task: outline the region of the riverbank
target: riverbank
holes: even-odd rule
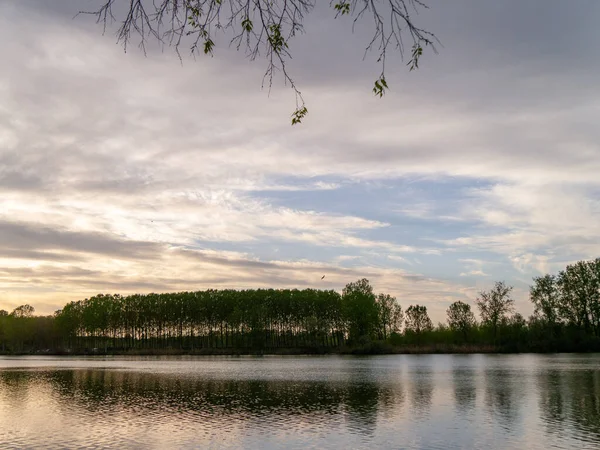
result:
[[[265,348],[261,349],[245,348],[225,348],[169,349],[87,349],[65,350],[47,350],[31,352],[0,352],[0,355],[11,356],[41,355],[54,356],[181,356],[185,355],[194,356],[242,356],[251,355],[258,356],[265,355],[291,356],[314,355],[382,355],[405,354],[489,354],[512,353],[550,353],[547,351],[511,350],[497,346],[485,345],[456,345],[448,344],[414,345],[392,346],[388,344],[375,343],[358,347],[323,348],[317,347],[289,348]],[[584,352],[584,350],[576,350],[575,352]]]

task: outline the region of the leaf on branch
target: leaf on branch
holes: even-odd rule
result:
[[[419,59],[422,55],[423,53],[423,49],[420,43],[415,43],[413,47],[411,60],[406,65],[410,67],[410,71],[413,71],[414,69],[418,69],[418,65]]]
[[[270,33],[268,37],[268,41],[272,49],[276,53],[280,53],[283,48],[287,48],[288,45],[283,37],[281,33],[281,24],[270,24],[269,29]]]
[[[297,108],[292,115],[292,125],[295,125],[301,123],[302,119],[307,115],[308,111],[306,107],[302,105],[302,107]]]
[[[285,65],[292,56],[288,45],[296,35],[303,32],[306,15],[312,12],[317,4],[316,0],[134,0],[120,2],[114,0],[99,0],[101,7],[92,13],[105,27],[115,19],[121,24],[117,31],[118,42],[122,43],[126,49],[133,35],[138,33],[142,49],[148,37],[152,37],[163,43],[174,46],[178,55],[180,46],[189,41],[192,54],[202,53],[212,55],[215,47],[214,30],[234,33],[231,42],[239,50],[242,46],[251,60],[263,55],[268,62],[262,86],[267,79],[270,90],[275,73],[283,74],[284,82],[290,85],[298,97],[300,93]],[[365,49],[365,55],[372,51],[377,53],[377,61],[381,66],[381,76],[374,84],[373,93],[382,98],[388,87],[385,78],[386,57],[392,49],[398,50],[403,58],[403,35],[408,36],[413,44],[408,65],[411,71],[419,68],[419,63],[425,47],[429,46],[436,52],[435,42],[439,42],[433,34],[418,27],[409,14],[409,8],[427,7],[422,0],[333,0],[328,5],[334,9],[335,17],[346,15],[353,17],[352,32],[357,23],[369,16],[372,21],[371,29],[372,35]],[[303,101],[296,101],[297,109],[293,116],[293,124],[300,123],[306,112]],[[127,3],[122,20],[115,17],[113,9],[120,3]]]
[[[339,15],[351,14],[350,13],[350,3],[346,2],[341,2],[334,5],[334,9],[337,10]]]
[[[251,20],[250,19],[246,17],[242,22],[241,24],[243,28],[246,32],[251,32],[253,28],[253,24]]]
[[[195,28],[199,26],[199,22],[198,22],[202,14],[202,12],[200,8],[196,6],[192,6],[188,1],[187,7],[189,10],[190,14],[188,17],[187,16],[189,25]]]
[[[381,98],[385,94],[385,90],[388,90],[389,88],[384,76],[381,76],[381,78],[375,81],[373,91],[373,93]]]
[[[214,42],[212,41],[213,40],[209,38],[205,41],[204,46],[204,53],[207,54],[213,54]]]

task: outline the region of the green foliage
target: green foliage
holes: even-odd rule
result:
[[[346,320],[348,328],[350,341],[356,341],[362,338],[373,338],[379,317],[379,313],[375,295],[372,287],[367,279],[363,278],[355,282],[348,283],[343,290],[342,295],[342,301],[344,316]]]
[[[189,13],[188,20],[188,24],[193,27],[200,27],[199,20],[202,14],[201,9],[197,6],[192,5],[189,1],[186,6],[187,6]]]
[[[494,287],[489,291],[481,291],[479,297],[476,301],[478,306],[483,324],[489,327],[492,331],[494,339],[497,337],[499,324],[506,319],[508,314],[514,310],[514,301],[510,295],[514,287],[506,285],[503,281],[495,283]]]
[[[25,353],[30,352],[35,349],[46,349],[53,348],[58,344],[59,340],[56,330],[53,318],[44,316],[33,316],[34,308],[29,305],[22,305],[15,309],[11,314],[7,314],[6,311],[0,311],[0,352],[21,353]]]
[[[337,3],[334,5],[334,9],[341,15],[350,14],[350,8],[351,6],[349,2],[342,1],[342,2]]]
[[[397,333],[401,331],[402,325],[404,318],[404,314],[400,305],[397,303],[395,298],[388,294],[380,293],[376,299],[376,303],[378,311],[379,325],[379,338],[385,340],[393,333]]]
[[[73,347],[156,349],[174,348],[191,350],[197,348],[317,348],[336,347],[342,344],[345,324],[341,314],[341,296],[333,291],[260,289],[239,291],[229,290],[214,290],[165,294],[134,295],[126,297],[115,295],[99,295],[83,301],[69,303],[55,317],[63,332],[63,337]]]
[[[447,319],[449,327],[452,331],[459,334],[464,342],[468,341],[468,336],[472,328],[475,326],[476,322],[474,315],[471,309],[470,305],[460,301],[456,301],[450,305],[450,306],[447,310]]]
[[[382,75],[379,79],[375,81],[373,89],[373,93],[381,98],[385,94],[385,90],[387,90],[388,86],[384,76]]]
[[[411,56],[411,60],[406,64],[410,67],[410,71],[412,71],[416,69],[418,69],[419,60],[423,53],[423,49],[420,43],[415,43],[413,46]]]
[[[559,318],[568,323],[584,329],[588,332],[593,332],[596,336],[600,335],[600,258],[593,261],[581,261],[567,266],[565,270],[558,273],[556,284],[559,298],[558,311]]]
[[[16,308],[10,315],[16,318],[25,318],[32,317],[35,310],[32,306],[26,304]]]
[[[589,261],[582,261],[569,265],[556,275],[546,275],[542,277],[534,278],[534,284],[530,290],[530,297],[535,307],[536,321],[547,329],[549,339],[556,338],[561,329],[564,330],[565,326],[571,330],[577,329],[582,331],[585,336],[591,336],[600,337],[600,258]]]
[[[277,23],[274,23],[269,26],[269,33],[267,38],[271,48],[274,53],[280,53],[284,48],[288,48],[288,45],[282,35],[281,30],[281,24]]]
[[[536,315],[541,318],[549,324],[556,324],[558,318],[560,313],[558,309],[560,304],[559,299],[559,295],[557,287],[557,280],[555,276],[548,274],[541,277],[536,277],[533,279],[534,283],[530,288],[530,299],[534,305],[534,310]]]
[[[419,342],[423,333],[431,331],[433,327],[432,321],[429,317],[426,306],[418,305],[410,305],[405,313],[405,333],[414,334]]]
[[[204,291],[122,296],[117,294],[100,294],[81,301],[70,302],[52,316],[34,316],[34,309],[29,305],[20,306],[10,313],[0,310],[0,352],[27,353],[48,349],[71,349],[75,351],[188,351],[229,349],[286,352],[290,351],[320,353],[339,351],[351,353],[411,352],[538,351],[545,352],[600,351],[600,259],[572,264],[557,274],[534,278],[530,293],[536,313],[527,320],[519,314],[513,314],[514,303],[510,295],[512,288],[499,281],[490,292],[482,292],[478,301],[482,322],[477,323],[469,305],[458,300],[447,309],[448,325],[439,324],[434,328],[425,306],[412,304],[404,312],[394,297],[383,293],[376,295],[368,280],[363,279],[347,284],[342,293],[309,289],[208,290]]]
[[[401,333],[399,332],[394,332],[390,335],[389,340],[390,344],[394,346],[400,346],[403,342],[403,337]]]
[[[301,123],[303,118],[308,114],[308,109],[304,106],[297,108],[292,115],[292,125],[295,125]]]
[[[253,23],[247,16],[242,22],[241,24],[243,29],[248,33],[252,31],[253,27]]]
[[[209,38],[208,37],[204,43],[204,45],[203,50],[205,54],[213,54],[213,50],[214,46],[215,45],[213,40]]]

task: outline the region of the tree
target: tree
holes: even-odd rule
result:
[[[520,313],[516,313],[510,317],[503,320],[503,324],[507,332],[502,337],[502,341],[503,347],[510,349],[512,351],[518,350],[527,344],[527,322]]]
[[[433,330],[433,325],[431,319],[429,318],[426,306],[416,305],[410,305],[405,313],[405,331],[420,336],[423,332]]]
[[[547,274],[533,279],[534,283],[530,288],[530,299],[534,305],[534,315],[540,319],[551,337],[553,337],[560,315],[559,306],[560,308],[560,298],[556,276]]]
[[[530,288],[530,299],[534,305],[534,312],[548,323],[553,325],[557,322],[559,315],[558,306],[559,308],[559,293],[557,287],[557,278],[553,275],[547,274],[543,276],[533,278],[534,283]]]
[[[342,295],[343,306],[350,336],[350,340],[355,342],[361,338],[370,338],[375,330],[378,319],[378,308],[376,302],[376,298],[368,279],[364,278],[354,282],[348,283],[343,290]]]
[[[6,348],[6,332],[7,320],[9,316],[8,312],[4,310],[0,310],[0,350],[5,352]]]
[[[567,266],[565,270],[559,272],[556,282],[559,291],[560,299],[558,308],[561,315],[567,323],[584,329],[587,334],[592,330],[600,337],[600,258],[593,261],[581,261]]]
[[[400,333],[401,331],[404,320],[404,313],[401,307],[397,302],[394,306],[392,313],[392,317],[390,333]]]
[[[289,348],[323,350],[342,346],[349,335],[351,344],[365,350],[369,339],[387,336],[392,346],[406,343],[429,344],[456,342],[456,331],[469,329],[475,322],[470,306],[458,301],[448,307],[448,326],[440,323],[434,330],[425,306],[412,305],[405,312],[405,335],[399,335],[404,315],[400,306],[393,297],[385,294],[375,295],[368,279],[361,279],[346,286],[342,292],[307,289],[208,290],[204,291],[122,296],[117,294],[102,294],[67,304],[52,316],[33,316],[34,310],[29,304],[21,306],[10,313],[0,310],[0,348],[2,352],[25,353],[45,349],[65,349],[78,350],[102,348],[106,351],[149,350],[175,348],[186,350],[219,348],[260,349]],[[494,340],[494,348],[499,351],[600,351],[600,333],[598,307],[600,292],[600,259],[572,264],[555,277],[556,293],[549,289],[551,278],[541,277],[532,288],[532,300],[540,310],[527,321],[519,314],[509,315],[513,308],[512,288],[497,282],[492,291],[482,293],[478,303],[487,330],[503,327],[501,336]],[[483,333],[472,333],[469,344],[490,344],[488,337]],[[549,337],[546,318],[556,313],[556,333]]]
[[[588,268],[590,272],[591,295],[590,296],[590,314],[592,323],[596,336],[600,337],[600,258],[596,258],[595,260],[588,262]]]
[[[119,15],[121,24],[117,32],[117,39],[126,49],[133,35],[138,35],[144,53],[147,38],[151,37],[163,44],[173,45],[178,55],[182,44],[189,43],[192,56],[201,53],[212,56],[216,47],[217,33],[221,31],[237,50],[243,49],[251,61],[262,55],[267,59],[267,67],[263,80],[271,87],[275,73],[280,72],[286,84],[290,85],[296,95],[296,108],[292,116],[292,124],[300,123],[308,112],[302,95],[285,65],[291,57],[290,43],[297,34],[302,33],[305,16],[314,10],[317,0],[272,0],[267,2],[260,0],[131,0],[122,11],[114,7],[122,3],[116,0],[103,0],[98,10],[83,12],[94,15],[104,28]],[[344,17],[353,18],[352,31],[356,23],[369,16],[372,21],[372,38],[366,47],[365,53],[375,50],[382,70],[374,83],[373,91],[376,96],[382,97],[388,88],[385,72],[386,58],[390,50],[396,50],[403,56],[405,46],[402,37],[407,34],[411,43],[411,58],[408,64],[410,70],[417,69],[424,47],[430,46],[435,52],[436,36],[414,24],[411,13],[427,7],[421,0],[329,0],[333,10],[333,18]]]
[[[471,329],[475,324],[475,318],[470,305],[461,301],[457,301],[452,303],[447,310],[447,318],[449,327],[454,331],[461,333],[464,340],[467,340],[468,334]]]
[[[32,317],[35,310],[32,306],[26,304],[18,307],[14,309],[11,315],[16,318],[25,318]]]
[[[514,310],[514,301],[510,296],[513,287],[507,285],[503,281],[495,283],[494,287],[488,292],[484,291],[480,292],[480,296],[477,300],[477,303],[483,323],[492,329],[494,340],[496,339],[498,327],[507,316],[510,313]]]
[[[396,298],[388,294],[382,293],[378,295],[376,300],[379,314],[379,320],[382,338],[385,340],[391,335],[391,333],[400,331],[403,319],[403,312],[401,306],[396,302]]]

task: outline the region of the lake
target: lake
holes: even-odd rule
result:
[[[600,355],[394,355],[366,357],[325,356],[321,357],[64,357],[0,357],[0,448],[124,448],[157,449],[228,448],[270,449],[280,448],[391,449],[483,448],[546,449],[600,448]]]

